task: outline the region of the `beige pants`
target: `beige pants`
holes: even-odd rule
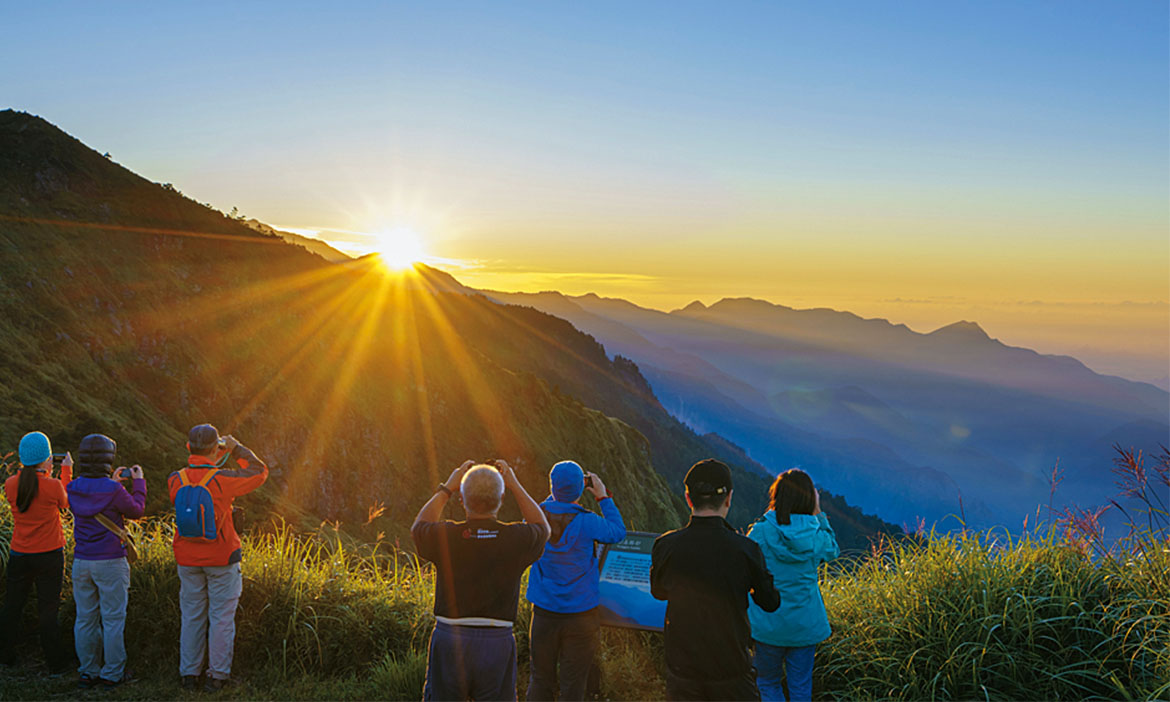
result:
[[[235,623],[234,619],[242,588],[241,564],[237,563],[226,566],[179,566],[181,624],[180,647],[180,676],[199,676],[203,671],[204,660],[207,656],[209,677],[226,680],[230,675],[234,649]]]

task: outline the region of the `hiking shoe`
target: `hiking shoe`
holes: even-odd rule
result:
[[[100,678],[84,674],[83,674],[79,678],[77,685],[78,689],[84,690],[88,690],[93,688],[99,684]]]
[[[181,683],[182,690],[194,691],[198,689],[200,676],[189,675],[185,676],[182,676]]]
[[[238,681],[231,678],[221,679],[208,676],[203,687],[204,692],[212,693],[217,692],[225,688],[233,687],[237,685]]]
[[[131,670],[127,667],[119,680],[108,680],[103,678],[99,678],[98,681],[101,685],[103,689],[108,690],[121,686],[121,685],[131,683],[136,681]]]

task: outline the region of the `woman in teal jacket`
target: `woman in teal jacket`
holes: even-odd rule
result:
[[[771,614],[749,601],[748,613],[755,645],[755,664],[762,701],[811,700],[813,663],[815,645],[829,637],[831,631],[818,583],[818,564],[836,558],[840,552],[835,536],[827,518],[819,509],[819,496],[810,477],[802,470],[792,469],[778,476],[770,488],[770,510],[751,527],[748,537],[760,545],[777,589],[781,595],[781,606]],[[786,676],[788,692],[786,697],[781,682]]]

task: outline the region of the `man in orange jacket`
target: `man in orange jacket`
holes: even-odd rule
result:
[[[173,544],[180,582],[181,635],[180,640],[180,673],[184,689],[195,689],[203,670],[205,654],[208,662],[205,691],[217,691],[229,683],[234,646],[236,608],[242,591],[241,542],[232,520],[233,499],[259,487],[268,478],[268,467],[254,453],[229,435],[221,439],[216,428],[208,423],[190,429],[188,444],[190,455],[187,467],[170,475],[167,481],[171,500],[185,505],[190,495],[196,493],[207,499],[204,505],[214,513],[198,536],[181,536],[182,520],[179,516]],[[179,496],[180,489],[185,489],[188,495]]]

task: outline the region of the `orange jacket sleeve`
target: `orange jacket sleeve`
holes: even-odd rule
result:
[[[72,467],[67,465],[62,465],[59,479],[57,483],[57,487],[59,491],[58,500],[58,508],[62,510],[69,510],[67,491],[66,487],[72,478]]]
[[[268,476],[268,466],[249,449],[241,445],[233,449],[233,457],[240,468],[221,470],[215,478],[220,481],[224,493],[234,498],[248,493],[254,490],[264,483]]]

